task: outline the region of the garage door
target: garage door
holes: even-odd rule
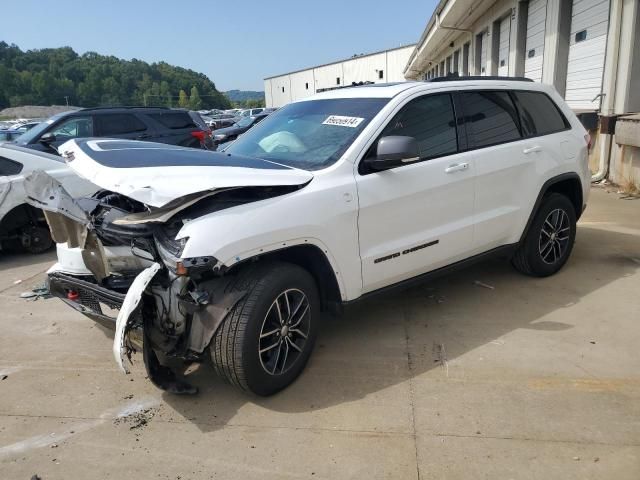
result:
[[[487,68],[486,70],[487,62],[487,32],[483,32],[478,38],[480,45],[480,75],[488,75]]]
[[[498,61],[498,76],[509,76],[509,54],[510,44],[511,22],[511,14],[500,21],[499,35],[500,34],[499,40]]]
[[[569,54],[566,89],[566,100],[571,108],[581,110],[595,110],[599,108],[600,99],[593,100],[601,91],[605,57],[610,0],[573,0]]]
[[[531,0],[528,6],[526,43],[525,54],[525,77],[540,82],[542,78],[543,53],[545,38],[545,30],[547,7],[547,0]]]

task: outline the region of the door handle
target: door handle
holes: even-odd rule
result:
[[[142,134],[136,137],[138,139],[143,139],[151,137],[151,135],[149,134]]]
[[[460,163],[458,164],[454,164],[450,165],[445,169],[445,173],[453,173],[461,171],[464,171],[468,169],[469,165],[468,163]]]
[[[542,150],[541,147],[536,145],[528,148],[523,149],[523,154],[528,154],[541,151]]]

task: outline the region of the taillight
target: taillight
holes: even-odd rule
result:
[[[590,150],[591,146],[591,137],[589,133],[586,133],[584,137],[587,145],[588,150]]]
[[[191,135],[196,138],[201,142],[204,142],[205,140],[206,132],[201,130],[191,131]]]

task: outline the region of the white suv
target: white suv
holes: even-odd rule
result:
[[[157,386],[175,393],[196,392],[165,365],[168,356],[200,362],[209,354],[218,373],[241,389],[266,396],[286,387],[301,373],[311,353],[323,310],[340,310],[335,307],[498,253],[511,253],[514,267],[527,275],[546,276],[557,272],[570,256],[576,232],[576,221],[586,205],[590,182],[587,159],[589,137],[579,121],[552,87],[522,80],[471,78],[462,80],[389,84],[336,89],[283,107],[231,144],[224,152],[208,152],[163,145],[117,140],[71,140],[60,148],[73,170],[106,190],[79,204],[41,175],[29,179],[33,204],[44,209],[58,248],[58,262],[49,272],[51,291],[84,314],[115,327],[114,354],[122,370],[127,371],[126,357],[141,343],[149,377]]]

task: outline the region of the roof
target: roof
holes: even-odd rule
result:
[[[322,92],[296,101],[303,101],[338,98],[391,98],[409,89],[420,87],[422,91],[439,90],[472,87],[481,88],[504,87],[514,89],[518,89],[542,91],[549,91],[550,87],[544,84],[525,79],[509,77],[451,77],[451,79],[444,79],[436,81],[410,81],[394,83],[385,83],[357,86],[347,86]]]
[[[327,63],[309,67],[296,70],[266,77],[262,80],[267,80],[283,76],[297,73],[313,69],[341,63],[349,61],[363,58],[388,52],[396,51],[402,49],[411,48],[415,48],[416,44],[409,44],[393,48],[387,49],[359,55],[355,55],[351,57]]]

